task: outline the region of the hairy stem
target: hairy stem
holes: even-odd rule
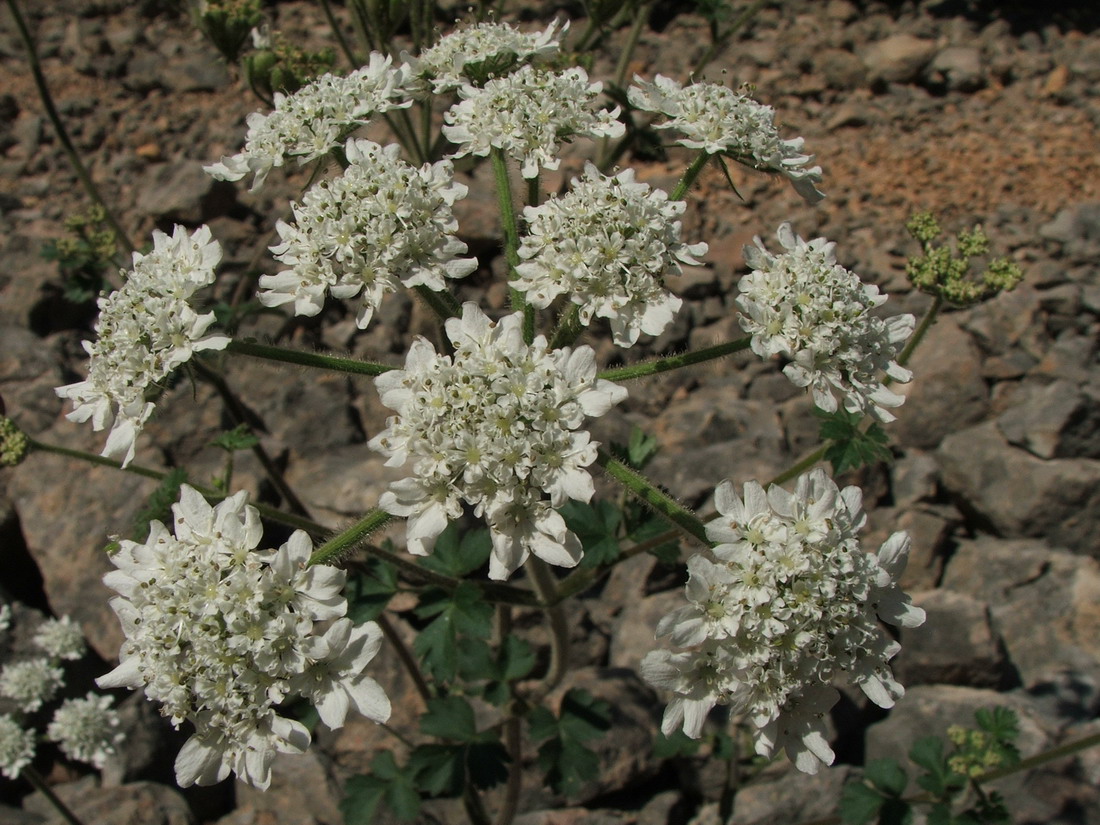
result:
[[[518,224],[513,201],[510,176],[508,171],[506,157],[501,149],[493,148],[490,154],[493,168],[503,228],[505,256],[508,268],[508,280],[512,282],[517,276],[516,269],[520,262],[518,251],[519,245]],[[510,292],[511,306],[514,311],[522,311],[524,316],[524,339],[529,345],[534,337],[534,311],[519,290],[512,288]]]
[[[652,361],[602,371],[598,374],[599,378],[615,381],[623,381],[657,374],[694,365],[727,356],[749,348],[751,344],[751,336],[739,339],[681,355],[659,358]]]
[[[306,352],[248,341],[232,339],[225,348],[226,352],[301,366],[312,367],[347,373],[371,376],[376,376],[398,368],[393,366],[316,353]]]
[[[329,0],[321,0],[321,3],[325,17],[340,47],[353,70],[362,65],[359,59],[353,52],[344,36],[332,11]]]
[[[648,505],[659,514],[691,536],[707,546],[711,544],[706,534],[705,526],[698,516],[682,505],[634,470],[601,449],[596,462],[611,476],[636,497]]]
[[[905,366],[935,320],[943,304],[942,296],[936,295],[932,304],[911,336],[909,340],[897,359],[897,363],[901,366]],[[883,383],[889,383],[889,377]]]
[[[698,177],[711,155],[705,151],[701,151],[688,168],[669,196],[669,201],[678,201],[682,199]]]

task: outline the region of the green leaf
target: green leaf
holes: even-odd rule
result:
[[[474,711],[468,701],[458,695],[428,699],[427,710],[420,719],[420,731],[426,735],[463,742],[475,741],[478,737]]]
[[[347,616],[357,625],[375,619],[381,614],[398,590],[398,578],[396,568],[382,560],[371,558],[366,561],[364,572],[349,579],[345,592],[348,603]]]
[[[842,793],[838,808],[841,819],[848,825],[865,825],[875,818],[886,800],[881,794],[861,781],[853,780],[845,784]]]
[[[910,750],[909,757],[912,762],[925,770],[925,774],[917,778],[917,784],[923,789],[939,798],[944,798],[950,793],[954,784],[950,770],[943,752],[943,742],[939,737],[931,736],[918,740]]]
[[[904,792],[908,781],[907,772],[894,759],[880,759],[868,763],[865,768],[865,778],[886,795],[899,798]]]
[[[466,749],[466,766],[470,779],[478,789],[489,789],[508,780],[509,771],[508,766],[511,760],[504,746],[498,741],[484,741],[469,744]]]
[[[626,451],[626,456],[629,463],[635,469],[642,470],[660,449],[656,437],[648,435],[639,427],[635,425],[631,431]]]
[[[1006,743],[1014,742],[1019,737],[1019,722],[1017,714],[1007,707],[999,706],[991,709],[985,708],[980,709],[975,712],[975,717],[979,727],[990,733],[1000,741]]]
[[[733,758],[736,753],[733,738],[723,730],[717,730],[714,735],[713,754],[716,759],[729,760]]]
[[[414,650],[422,659],[432,675],[441,680],[453,680],[456,674],[458,663],[458,634],[487,639],[491,632],[493,606],[483,600],[479,589],[472,581],[461,582],[452,593],[436,587],[425,591],[415,612],[420,618],[437,617],[421,631],[413,643]]]
[[[646,519],[628,533],[628,538],[637,544],[669,531],[669,523],[660,517],[653,516],[647,507],[645,513]],[[664,564],[677,564],[680,560],[680,548],[679,541],[675,538],[649,549],[648,552]]]
[[[908,825],[912,822],[913,816],[912,808],[909,803],[901,799],[895,798],[890,798],[885,801],[879,813],[879,817],[878,821],[879,825]]]
[[[509,635],[505,639],[498,658],[500,665],[499,678],[503,681],[514,681],[525,677],[532,671],[537,662],[536,655],[528,642],[514,635]]]
[[[530,735],[534,741],[546,740],[538,751],[538,763],[545,772],[545,782],[556,792],[568,796],[578,793],[586,781],[599,771],[598,755],[582,743],[600,736],[611,727],[610,706],[606,701],[596,699],[582,689],[571,689],[563,698],[559,718],[544,707],[535,707],[528,716]]]
[[[213,440],[210,444],[231,453],[237,451],[250,449],[260,443],[259,438],[253,435],[248,424],[242,423],[231,430],[223,433]]]
[[[931,805],[926,814],[926,819],[927,825],[953,825],[954,821],[951,815],[950,806],[943,802],[938,802]]]
[[[596,502],[594,506],[586,503],[570,500],[559,510],[568,527],[580,540],[584,553],[580,567],[591,567],[612,562],[620,555],[620,547],[617,531],[623,514],[614,503],[602,500]]]
[[[702,743],[698,740],[688,737],[681,729],[677,729],[672,735],[667,737],[662,733],[658,732],[654,739],[653,750],[654,756],[659,759],[694,756],[699,750]]]
[[[413,770],[403,769],[397,765],[391,752],[385,751],[377,754],[371,762],[371,775],[352,777],[345,786],[345,796],[340,805],[346,825],[372,825],[375,813],[380,804],[385,803],[398,819],[406,821],[416,818],[420,808],[420,796],[413,782]]]
[[[438,538],[432,553],[418,560],[420,565],[435,572],[461,579],[485,565],[491,553],[491,541],[489,531],[485,529],[468,530],[460,539],[458,525],[451,522]]]
[[[888,441],[886,433],[878,424],[874,424],[864,433],[860,428],[861,416],[840,408],[831,414],[815,407],[813,413],[822,420],[819,429],[819,438],[828,444],[824,457],[832,463],[835,474],[878,462],[891,460],[892,455],[887,447]]]
[[[586,690],[573,688],[567,692],[562,701],[560,715],[560,726],[563,734],[567,734],[578,741],[586,741],[600,737],[611,727],[610,705],[606,701],[595,699]]]
[[[464,758],[465,747],[461,745],[428,744],[419,746],[410,754],[409,767],[414,774],[417,788],[433,796],[455,797],[461,794],[465,779]]]

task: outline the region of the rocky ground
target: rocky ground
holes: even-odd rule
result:
[[[971,720],[976,707],[1005,704],[1020,715],[1025,755],[1100,731],[1100,360],[1100,14],[1091,3],[781,1],[768,4],[707,72],[751,85],[824,166],[826,201],[809,208],[783,183],[752,173],[735,173],[740,201],[717,173],[707,173],[689,197],[688,235],[711,243],[706,265],[674,286],[687,300],[680,321],[647,349],[662,353],[713,343],[738,334],[733,284],[743,270],[742,245],[789,219],[799,234],[835,239],[841,261],[888,292],[895,310],[921,313],[928,303],[904,278],[905,256],[916,252],[901,226],[913,210],[933,208],[952,231],[982,223],[997,254],[1012,257],[1026,272],[1023,286],[980,307],[943,315],[913,360],[916,379],[891,433],[895,462],[856,477],[872,510],[868,547],[898,528],[912,533],[915,553],[904,583],[929,616],[925,627],[902,634],[896,670],[909,693],[888,715],[848,693],[836,712],[838,766],[811,778],[774,765],[736,795],[734,823],[795,822],[832,815],[843,783],[868,758],[902,754],[917,737]],[[91,171],[134,239],[177,222],[209,225],[226,250],[223,292],[228,295],[246,270],[274,266],[265,253],[275,219],[305,181],[304,173],[275,174],[259,196],[204,176],[200,165],[237,150],[254,100],[170,3],[59,0],[26,6],[60,111]],[[58,298],[56,267],[39,256],[41,247],[86,200],[37,99],[20,42],[5,10],[0,23],[0,388],[8,413],[36,438],[99,452],[102,438],[65,420],[54,387],[77,379],[92,316]],[[619,569],[574,612],[574,684],[614,703],[618,735],[600,743],[602,770],[576,799],[554,798],[529,779],[520,823],[712,823],[724,778],[712,758],[657,760],[649,747],[661,701],[635,674],[658,619],[680,598],[677,580],[644,556]],[[16,623],[3,656],[20,656],[34,625],[47,613],[79,618],[94,650],[79,667],[77,694],[110,666],[122,638],[102,584],[105,538],[129,523],[149,486],[139,479],[39,454],[0,475],[0,597],[14,605]],[[649,469],[679,497],[702,508],[718,479],[769,478],[816,444],[808,403],[773,367],[746,357],[639,385],[619,413],[601,421],[600,438],[621,438],[635,422],[659,437],[663,449]],[[300,758],[280,762],[267,795],[237,784],[182,795],[168,786],[175,740],[147,702],[129,698],[124,756],[99,777],[45,761],[56,790],[92,823],[336,824],[341,784],[394,741],[370,722],[352,723]],[[371,386],[234,362],[229,377],[268,428],[263,440],[319,519],[343,524],[374,505],[389,476],[365,443],[385,417]],[[1100,823],[1100,749],[1046,765],[1000,786],[1018,823]],[[142,441],[137,462],[152,466],[186,464],[200,478],[216,472],[221,456],[206,445],[225,423],[212,391],[183,385],[174,389]],[[283,329],[289,342],[398,360],[411,334],[427,324],[421,308],[394,297],[366,334],[339,311]],[[681,77],[706,45],[706,25],[667,2],[644,31],[632,71]],[[459,220],[483,267],[462,289],[499,307],[504,293],[485,287],[502,264],[484,167]],[[277,27],[315,47],[330,42],[323,16],[311,2],[281,2],[267,8]],[[0,779],[0,820],[16,823],[55,823],[46,801],[23,786]],[[400,726],[414,716],[418,701],[394,661],[379,664]],[[670,188],[683,162],[674,151],[667,162],[638,163],[640,178]],[[243,461],[235,481],[255,491],[262,487],[259,467]],[[610,68],[626,31],[612,37],[595,71]],[[543,2],[535,17],[581,12]],[[281,327],[266,320],[252,334],[273,335]]]

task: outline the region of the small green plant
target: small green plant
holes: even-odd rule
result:
[[[1014,767],[1021,760],[1015,742],[1019,734],[1017,714],[1008,708],[979,709],[975,714],[977,729],[954,725],[946,731],[949,749],[941,737],[931,736],[918,740],[909,752],[909,760],[922,771],[915,780],[925,795],[912,797],[905,795],[909,779],[908,772],[893,759],[875,760],[867,765],[862,780],[853,780],[845,785],[840,805],[841,818],[849,825],[865,825],[874,821],[881,825],[901,825],[913,821],[915,806],[927,807],[926,820],[930,825],[1000,825],[1011,821],[1000,793],[985,791],[980,782],[993,771]]]
[[[63,225],[68,235],[48,241],[43,247],[42,255],[45,259],[56,262],[61,276],[63,297],[71,303],[80,304],[94,300],[109,285],[108,273],[115,269],[118,250],[117,235],[107,222],[105,210],[100,205],[94,205],[85,211],[67,219]]]

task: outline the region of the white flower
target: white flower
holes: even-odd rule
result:
[[[815,405],[830,413],[837,409],[836,391],[841,393],[845,410],[872,415],[886,423],[895,417],[886,409],[902,405],[905,397],[891,391],[879,376],[881,372],[897,383],[910,381],[912,373],[894,361],[914,329],[914,317],[907,314],[885,320],[870,313],[888,299],[876,286],[862,283],[858,276],[835,263],[834,244],[821,237],[807,242],[796,236],[788,223],[780,225],[777,236],[785,251],[775,256],[767,251],[758,237],[755,246],[745,246],[745,258],[754,271],[740,280],[738,304],[744,314],[740,326],[752,336],[752,350],[764,359],[779,353],[792,360],[783,371],[796,386],[811,388]]]
[[[810,203],[815,203],[825,196],[814,186],[823,177],[819,166],[808,167],[814,157],[803,153],[803,138],[780,139],[775,122],[775,113],[772,108],[719,84],[700,82],[683,87],[678,82],[658,74],[652,84],[635,75],[635,82],[640,85],[628,88],[628,99],[637,109],[665,114],[670,120],[656,124],[656,128],[676,130],[685,136],[678,142],[686,147],[700,149],[710,154],[725,154],[758,169],[781,173],[789,178],[797,192]]]
[[[36,631],[33,638],[34,644],[54,659],[69,660],[76,660],[81,658],[84,654],[86,647],[82,630],[68,615],[58,619],[50,618],[43,622]]]
[[[47,658],[42,657],[6,664],[0,672],[0,695],[16,701],[25,712],[33,712],[52,699],[64,683],[64,672]]]
[[[382,635],[377,623],[368,622],[356,627],[345,617],[333,623],[323,636],[313,638],[308,653],[311,664],[294,682],[298,692],[314,703],[323,722],[331,729],[342,727],[349,707],[375,721],[382,722],[389,718],[391,708],[389,700],[377,682],[364,673],[365,668],[378,652]]]
[[[255,175],[251,190],[259,189],[272,168],[282,166],[287,158],[295,157],[301,165],[322,156],[344,143],[350,133],[371,120],[374,115],[412,105],[408,67],[403,64],[394,68],[390,57],[373,52],[367,65],[344,77],[328,74],[322,75],[289,96],[275,93],[275,109],[269,114],[253,113],[247,118],[248,130],[244,149],[240,153],[203,168],[207,173],[220,180],[237,181],[249,174]]]
[[[602,83],[589,83],[587,73],[577,66],[560,72],[539,71],[527,65],[511,75],[491,80],[479,89],[467,83],[460,88],[461,101],[446,112],[443,132],[447,139],[460,146],[454,157],[472,154],[486,157],[494,147],[521,163],[521,172],[524,178],[537,178],[540,169],[558,169],[561,159],[555,156],[560,142],[574,136],[617,137],[624,133],[625,127],[617,118],[620,109],[593,111],[593,105],[602,88]]]
[[[830,682],[843,675],[880,707],[891,707],[905,691],[892,677],[888,663],[901,647],[881,632],[879,620],[903,627],[917,627],[925,616],[897,586],[908,555],[910,538],[902,532],[889,537],[876,557],[860,550],[857,535],[865,521],[859,488],[838,489],[821,469],[799,478],[793,494],[775,485],[766,491],[756,482],[747,482],[741,499],[727,480],[716,489],[715,501],[720,516],[706,526],[717,563],[697,556],[689,561],[688,604],[673,611],[658,624],[658,635],[669,636],[674,646],[690,648],[683,652],[653,651],[642,660],[642,674],[651,684],[674,692],[661,726],[666,734],[682,726],[687,736],[698,737],[705,715],[715,704],[728,704],[734,714],[745,714],[757,730],[756,751],[765,757],[784,749],[799,769],[811,773],[834,758],[826,740],[825,715],[839,697]]]
[[[8,714],[0,715],[0,770],[6,778],[14,780],[18,778],[22,771],[34,758],[36,742],[36,735],[33,729],[25,729]]]
[[[221,249],[205,225],[189,235],[183,227],[176,226],[172,237],[154,230],[154,248],[149,254],[133,253],[133,266],[120,289],[98,300],[100,315],[95,327],[97,339],[83,344],[90,357],[88,379],[55,389],[58,395],[72,400],[75,408],[67,417],[77,423],[91,419],[95,432],[111,426],[103,456],[122,456],[123,467],[134,459],[136,438],[155,408],[151,398],[168,375],[188,361],[196,351],[225,348],[229,340],[226,336],[205,334],[215,319],[213,312],[199,316],[187,302],[198,289],[214,283],[214,270],[221,257]]]
[[[365,329],[386,292],[396,291],[401,283],[408,287],[422,285],[439,292],[446,288],[445,278],[462,278],[477,268],[477,259],[456,257],[468,250],[454,235],[458,227],[451,206],[467,194],[467,187],[453,181],[453,167],[448,160],[416,168],[398,158],[400,147],[395,143],[384,148],[368,140],[348,140],[345,151],[349,166],[339,177],[314,185],[299,204],[293,204],[295,224],[277,223],[282,243],[271,248],[275,258],[290,267],[274,276],[261,276],[259,300],[268,307],[293,302],[295,315],[316,315],[323,307],[326,291],[342,299],[360,296],[361,306],[357,319],[358,326]]]
[[[463,502],[488,521],[493,547],[489,575],[495,579],[506,579],[532,553],[553,564],[571,567],[580,560],[581,546],[555,509],[569,500],[589,501],[594,487],[586,468],[597,458],[596,446],[580,428],[585,418],[602,415],[627,395],[623,388],[596,377],[595,353],[587,346],[550,351],[543,336],[525,345],[519,312],[492,323],[474,303],[466,303],[461,318],[448,319],[445,329],[455,351],[453,356],[438,355],[428,340],[417,338],[410,348],[404,370],[389,371],[375,379],[383,404],[398,412],[369,445],[388,457],[387,466],[399,467],[411,462],[412,475],[391,484],[378,503],[386,512],[407,518],[406,533],[409,552],[426,555],[449,522],[461,516]]]
[[[518,252],[523,261],[517,268],[518,277],[511,285],[526,293],[529,303],[544,309],[559,295],[566,294],[580,307],[581,322],[588,326],[593,315],[610,319],[616,345],[633,346],[641,333],[660,335],[683,303],[664,288],[664,277],[681,272],[680,264],[699,265],[695,257],[706,252],[707,244],[681,244],[679,217],[687,206],[682,202],[669,202],[664,192],[634,181],[634,170],[625,170],[613,177],[603,175],[591,164],[587,164],[583,177],[574,179],[569,193],[523,211],[530,230]]]
[[[267,788],[274,754],[302,752],[310,743],[309,732],[299,723],[280,716],[275,706],[300,693],[302,676],[331,653],[315,631],[315,622],[340,617],[346,612],[346,602],[340,595],[345,573],[326,566],[307,567],[312,542],[299,530],[278,550],[256,550],[262,535],[258,515],[243,491],[211,507],[196,490],[184,485],[173,511],[174,534],[155,521],[145,543],[126,541],[111,558],[117,569],[105,575],[104,582],[120,594],[111,603],[126,633],[118,667],[97,681],[101,687],[130,687],[143,690],[149,699],[163,703],[162,711],[177,727],[186,719],[196,730],[176,759],[177,780],[181,786],[221,781],[231,772],[258,788]]]
[[[402,51],[401,57],[413,75],[431,84],[433,93],[438,94],[454,90],[466,83],[482,85],[486,77],[498,77],[536,58],[556,53],[560,48],[560,39],[569,28],[568,22],[557,32],[558,21],[553,21],[544,31],[525,33],[506,23],[486,22],[461,28],[441,38],[438,42],[417,57]]]
[[[116,753],[116,749],[126,736],[121,729],[121,720],[111,697],[90,692],[82,699],[67,699],[56,711],[46,731],[47,737],[58,744],[61,750],[68,758],[89,764],[102,770],[108,757]]]

